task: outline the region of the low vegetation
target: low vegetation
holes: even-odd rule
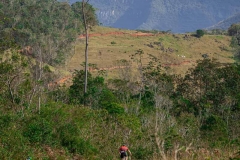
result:
[[[169,73],[169,68],[164,65],[162,57],[150,52],[155,50],[162,53],[178,57],[176,53],[184,52],[184,46],[180,43],[191,44],[194,49],[197,45],[196,41],[203,44],[203,39],[216,44],[224,44],[229,37],[223,35],[217,39],[212,40],[211,36],[207,35],[199,39],[190,35],[176,35],[169,33],[161,33],[161,35],[153,35],[155,41],[150,41],[147,36],[137,37],[135,31],[126,31],[132,38],[123,34],[119,37],[104,39],[103,35],[101,42],[99,37],[90,38],[90,44],[96,40],[100,43],[94,43],[95,48],[105,44],[110,53],[118,53],[121,58],[114,62],[118,67],[114,76],[107,76],[106,70],[98,70],[88,73],[88,91],[84,95],[84,71],[80,69],[75,69],[72,74],[72,82],[67,85],[59,85],[53,82],[57,77],[57,68],[52,69],[52,61],[45,61],[41,58],[27,55],[21,52],[21,42],[15,34],[20,34],[23,30],[19,28],[14,28],[12,22],[5,22],[11,15],[4,12],[3,6],[0,11],[1,16],[0,23],[1,32],[0,47],[1,58],[0,65],[0,159],[60,159],[75,159],[94,160],[107,159],[112,160],[119,159],[118,148],[123,143],[127,144],[131,150],[133,160],[146,159],[161,159],[166,160],[189,159],[239,159],[240,141],[239,137],[240,131],[240,65],[228,57],[224,57],[223,52],[231,55],[228,46],[219,53],[222,57],[220,61],[208,56],[194,59],[196,65],[188,67],[186,72],[180,75],[175,72]],[[27,11],[40,2],[20,1],[3,1],[0,6],[11,5],[18,5]],[[51,48],[44,45],[37,50],[33,49],[33,54],[37,53],[41,54],[50,53]],[[58,4],[57,10],[64,6],[70,9],[68,4],[52,1],[52,5]],[[46,38],[50,36],[39,31],[28,35],[34,37],[39,34]],[[89,66],[95,69],[99,66],[92,62]],[[101,32],[110,33],[108,29],[101,27]],[[76,51],[81,51],[81,40],[78,40],[79,45]],[[61,45],[62,49],[72,43]],[[79,66],[82,59],[78,59]],[[180,37],[184,42],[179,42]],[[42,38],[36,39],[36,43]],[[139,49],[141,45],[145,49]],[[105,63],[111,60],[109,57]],[[79,8],[75,6],[75,11]],[[81,31],[81,27],[76,29]],[[116,58],[116,54],[111,55]]]

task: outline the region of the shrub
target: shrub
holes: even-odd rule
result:
[[[240,30],[240,23],[238,24],[232,24],[228,29],[228,35],[230,36],[234,36],[238,34]]]
[[[90,105],[91,103],[91,107],[96,108],[98,105],[98,98],[99,98],[103,88],[104,88],[104,78],[99,76],[95,77],[93,77],[89,72],[88,75],[88,90],[87,94],[85,94],[83,93],[84,87],[84,82],[85,72],[82,70],[78,71],[76,70],[74,74],[73,80],[73,84],[70,86],[69,91],[69,97],[70,103],[75,104],[81,104]]]
[[[120,104],[114,103],[109,103],[111,104],[107,104],[103,107],[109,112],[107,113],[114,114],[123,114],[124,113],[124,109]]]
[[[38,143],[47,144],[51,141],[52,137],[52,127],[50,123],[46,120],[42,118],[38,118],[40,119],[33,119],[29,121],[27,126],[26,124],[26,128],[23,135],[32,143]]]
[[[87,155],[88,157],[92,155],[97,155],[95,154],[99,151],[91,144],[90,140],[83,139],[79,134],[80,132],[77,125],[71,124],[69,123],[59,128],[61,144],[65,147],[72,153],[77,153],[83,155]]]
[[[110,91],[110,90],[107,89],[103,90],[100,98],[99,103],[103,109],[104,107],[105,109],[105,106],[111,103],[117,103],[118,101],[114,94]]]
[[[152,158],[150,156],[149,158],[149,154],[151,156],[153,154],[153,150],[148,149],[150,148],[145,148],[141,146],[140,146],[134,150],[133,151],[134,156],[136,159],[147,160]]]
[[[204,35],[204,31],[199,29],[199,30],[196,31],[196,36],[199,38],[203,36]]]
[[[208,141],[212,146],[213,147],[218,147],[224,145],[228,140],[228,132],[226,124],[223,119],[219,116],[213,115],[211,115],[203,121],[203,124],[200,129],[201,129],[202,135],[205,138],[203,139],[208,139]]]

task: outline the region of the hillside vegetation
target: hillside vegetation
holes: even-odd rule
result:
[[[239,25],[234,25],[228,30],[232,37],[221,35],[202,35],[198,38],[193,34],[181,35],[155,31],[149,32],[143,31],[123,30],[101,27],[92,27],[93,24],[98,24],[92,6],[86,5],[92,20],[89,45],[89,64],[87,90],[84,94],[85,72],[80,67],[83,62],[84,50],[84,36],[82,20],[81,3],[76,3],[71,5],[53,0],[6,0],[0,2],[0,159],[65,160],[69,159],[80,160],[115,160],[119,159],[118,147],[124,143],[132,150],[131,160],[171,160],[212,159],[216,160],[229,159],[239,159],[240,139],[240,65],[233,58],[235,51],[239,56]],[[61,84],[53,81],[64,74]]]
[[[105,70],[110,77],[117,76],[116,72],[118,66],[127,65],[119,62],[124,60],[129,62],[128,65],[136,69],[130,58],[134,54],[141,48],[144,52],[144,53],[153,55],[159,59],[163,67],[166,67],[166,71],[171,74],[180,74],[184,75],[188,69],[196,65],[196,60],[204,59],[204,55],[211,59],[213,58],[222,63],[230,63],[234,62],[233,57],[232,49],[230,46],[231,37],[224,35],[206,35],[201,38],[197,38],[194,33],[182,34],[175,34],[163,32],[145,32],[130,30],[125,30],[102,27],[94,27],[90,33],[89,56],[89,63],[94,64],[99,69]],[[75,69],[83,69],[81,65],[84,61],[84,37],[80,36],[75,44],[74,52],[75,52],[71,59],[68,60],[66,67],[69,71],[73,71]],[[143,56],[143,64],[146,64],[150,60]]]

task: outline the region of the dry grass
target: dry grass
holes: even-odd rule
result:
[[[116,61],[121,59],[130,60],[130,55],[136,53],[136,50],[141,49],[146,53],[152,54],[160,59],[162,64],[170,67],[169,72],[173,74],[184,74],[188,69],[196,64],[195,62],[200,59],[203,59],[202,54],[208,54],[209,58],[213,58],[217,59],[220,63],[231,63],[235,61],[232,59],[233,55],[229,46],[230,42],[230,37],[221,35],[214,36],[210,35],[205,35],[200,39],[193,36],[188,36],[181,34],[167,34],[159,33],[152,36],[142,36],[137,31],[129,30],[123,30],[114,28],[100,27],[99,26],[90,31],[89,50],[89,63],[96,64],[98,68],[108,68],[116,66]],[[67,70],[82,69],[81,65],[84,61],[84,50],[85,44],[84,39],[79,38],[75,46],[75,53],[71,59],[67,62],[66,68]],[[109,76],[113,76],[117,71],[109,71]],[[161,45],[157,44],[154,44],[154,42],[161,42]],[[144,59],[144,63],[146,63],[148,59]],[[137,32],[140,36],[136,36]]]

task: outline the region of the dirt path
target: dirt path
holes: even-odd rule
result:
[[[64,83],[68,83],[72,81],[72,76],[66,76],[64,77],[63,77],[59,79],[56,80],[48,85],[50,87],[58,86],[59,85],[63,85]],[[93,68],[89,67],[89,72],[95,72],[103,70],[110,71],[108,70],[113,70],[126,68],[130,68],[130,66],[114,66],[112,67],[97,68]],[[163,67],[172,67],[170,66],[174,67],[182,65],[187,65],[193,63],[195,63],[195,61],[190,61],[190,60],[188,61],[183,61],[179,63],[166,64],[162,64]]]
[[[135,37],[140,36],[154,36],[157,34],[149,33],[137,32],[133,33],[119,32],[111,32],[107,33],[97,33],[89,34],[89,37],[93,37],[108,36],[118,36],[127,35]],[[51,87],[54,86],[63,85],[64,83],[68,83],[72,81],[72,76],[67,76],[56,80],[48,85]],[[108,71],[111,70],[119,69],[124,68],[128,68],[131,66],[112,66],[114,67],[96,68],[98,69],[89,67],[89,72],[94,72],[104,70]],[[174,67],[182,65],[186,65],[188,64],[195,63],[195,61],[186,60],[179,63],[174,63],[169,64],[167,63],[161,65],[164,67]],[[79,36],[78,39],[84,39],[85,37],[85,35],[83,34]]]
[[[153,36],[156,34],[148,33],[138,32],[134,33],[130,34],[132,33],[118,32],[110,32],[108,33],[103,33],[105,34],[96,33],[90,34],[87,36],[92,37],[107,36],[109,36],[114,35],[112,36],[121,35],[129,35],[134,37],[141,36]],[[78,37],[79,39],[83,39],[85,38],[85,34],[83,34]]]

